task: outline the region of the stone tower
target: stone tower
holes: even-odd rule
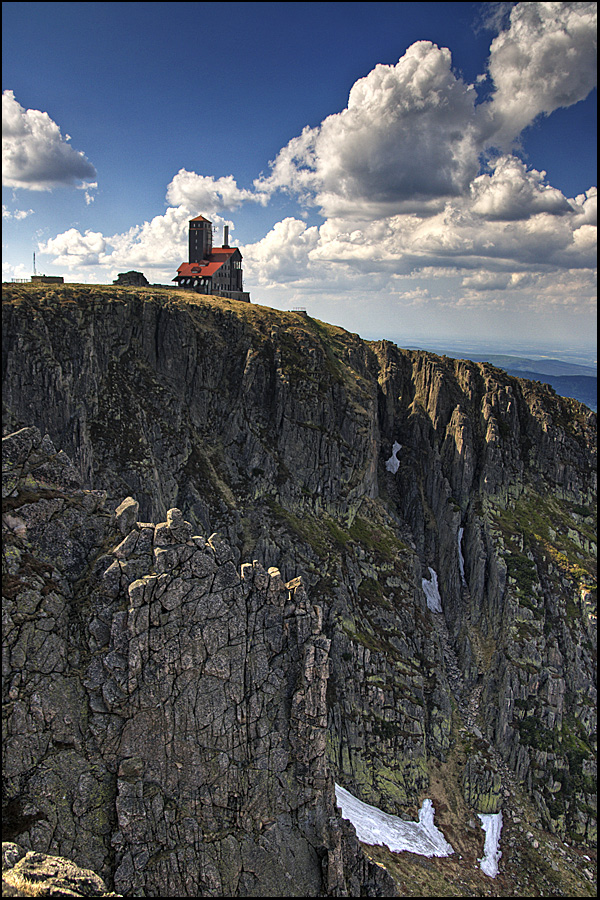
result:
[[[189,221],[189,263],[196,263],[207,260],[212,252],[212,223],[201,215]]]

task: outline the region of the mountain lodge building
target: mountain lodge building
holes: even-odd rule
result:
[[[212,241],[213,228],[211,221],[200,215],[189,221],[189,261],[181,264],[174,279],[180,287],[200,293],[215,295],[250,302],[250,294],[243,291],[242,270],[242,256],[239,249],[229,247],[228,238],[229,225],[224,226],[223,246],[213,248]]]

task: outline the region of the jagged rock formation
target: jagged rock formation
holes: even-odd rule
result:
[[[207,542],[172,508],[160,525],[138,522],[138,503],[128,497],[111,516],[104,492],[73,490],[74,466],[32,427],[4,437],[3,489],[12,512],[5,516],[7,555],[4,616],[6,700],[5,825],[26,846],[56,848],[61,855],[80,860],[113,880],[117,891],[136,896],[288,896],[346,895],[355,883],[370,883],[378,894],[386,885],[385,874],[360,856],[357,841],[345,832],[335,808],[334,785],[325,754],[326,704],[329,641],[322,633],[322,609],[309,603],[301,578],[284,585],[278,569],[265,570],[256,562],[236,569],[230,546],[215,534]]]
[[[595,587],[596,417],[575,401],[561,401],[550,388],[515,379],[489,366],[415,354],[411,381],[405,354],[387,343],[377,347],[382,363],[384,395],[399,398],[382,426],[406,445],[394,484],[394,498],[403,518],[414,522],[416,517],[431,518],[412,533],[422,536],[422,555],[436,561],[446,620],[470,690],[481,689],[482,725],[485,736],[533,793],[547,824],[561,832],[594,839],[595,739],[593,720],[596,698],[594,658],[596,612],[589,587]],[[458,544],[463,544],[465,579],[461,578]],[[481,783],[468,789],[486,795],[489,791]],[[425,502],[414,499],[418,488],[423,492]],[[489,770],[490,754],[484,751],[484,761]]]
[[[396,814],[414,813],[443,770],[471,811],[493,812],[522,795],[539,825],[585,847],[595,838],[594,721],[596,416],[579,403],[559,398],[549,387],[511,377],[492,366],[402,350],[387,342],[371,343],[302,315],[180,293],[114,288],[10,286],[4,315],[4,400],[7,431],[34,424],[74,461],[62,469],[85,488],[86,527],[75,526],[77,506],[36,483],[36,520],[24,522],[22,497],[7,509],[14,542],[35,535],[37,568],[22,554],[8,574],[8,600],[19,598],[17,614],[33,615],[19,587],[25,576],[57,580],[39,565],[57,566],[71,594],[50,616],[75,637],[66,671],[86,669],[85,680],[63,675],[60,690],[81,712],[56,733],[59,743],[80,735],[82,758],[108,767],[99,793],[80,797],[80,820],[56,832],[30,811],[12,808],[16,840],[21,833],[97,871],[118,873],[115,885],[147,890],[149,859],[186,895],[184,859],[153,850],[161,820],[161,840],[179,848],[183,825],[171,825],[163,796],[172,767],[144,744],[144,712],[162,704],[160,691],[143,680],[156,661],[176,674],[163,688],[174,701],[159,740],[183,722],[185,758],[218,774],[218,752],[234,760],[241,732],[268,722],[273,749],[253,734],[244,743],[254,768],[281,766],[280,740],[296,747],[285,766],[302,798],[265,792],[277,810],[294,808],[291,824],[266,827],[259,840],[303,847],[304,892],[331,878],[341,892],[354,876],[329,833],[331,776],[365,800]],[[227,797],[216,794],[221,817],[197,884],[217,894],[237,878],[238,890],[263,890],[250,874],[258,867],[253,851],[226,871],[223,829],[237,833],[236,804],[248,785],[238,769]],[[212,645],[201,629],[210,611],[186,591],[193,561],[229,571],[231,600],[217,602],[219,629],[231,619],[231,640],[222,634]],[[185,672],[213,665],[215,678],[228,685],[224,709],[237,710],[251,694],[257,704],[214,743],[209,696],[200,698]],[[216,804],[193,783],[190,839],[200,846]],[[432,568],[438,576],[443,615],[429,610],[421,584]],[[251,621],[260,640],[254,669],[239,676]],[[272,684],[281,656],[293,660],[286,701]],[[278,610],[282,648],[269,645],[266,607]],[[12,701],[21,702],[27,661],[16,654]],[[316,677],[306,698],[296,692],[313,647]],[[36,711],[30,694],[19,709],[33,734],[45,715]],[[92,822],[100,795],[112,803],[114,822]],[[133,745],[123,774],[117,752],[119,727]],[[217,756],[185,744],[198,728]],[[203,650],[188,642],[188,604]],[[306,738],[326,751],[307,763]],[[255,824],[271,817],[258,805],[249,846],[256,846]],[[314,707],[308,722],[281,710]],[[118,514],[118,525],[111,512],[127,495],[136,498]],[[150,854],[136,861],[132,838]],[[49,668],[59,659],[48,641]],[[166,637],[172,619],[178,641]],[[324,691],[325,655],[331,668]],[[171,542],[171,528],[186,538]],[[209,542],[191,536],[220,534]],[[39,635],[31,646],[47,647]],[[49,711],[55,729],[61,717]]]

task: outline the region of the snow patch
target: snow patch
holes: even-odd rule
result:
[[[419,815],[419,822],[406,821],[382,811],[375,807],[360,801],[346,790],[336,784],[335,788],[337,804],[342,812],[342,817],[349,820],[354,826],[359,840],[367,844],[387,845],[390,850],[395,852],[408,851],[429,857],[449,856],[454,850],[434,824],[434,810],[431,799],[424,800]]]
[[[441,613],[442,611],[441,598],[439,591],[437,573],[429,566],[429,570],[432,580],[422,579],[422,585],[426,598],[427,605],[430,610]]]
[[[396,474],[398,470],[400,463],[397,457],[397,453],[403,446],[395,441],[392,450],[392,454],[390,458],[385,463],[387,471]]]
[[[500,835],[502,827],[502,812],[494,814],[478,814],[482,823],[482,827],[485,832],[484,856],[479,860],[481,870],[490,877],[495,878],[498,873],[498,862],[502,854],[499,848]]]
[[[461,579],[463,584],[467,584],[466,583],[464,564],[464,559],[462,551],[462,540],[464,532],[464,527],[460,527],[458,531],[458,544],[459,566]]]

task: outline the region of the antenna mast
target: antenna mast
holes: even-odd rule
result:
[[[37,275],[36,268],[35,255],[35,251],[33,254],[33,272],[34,276]]]

